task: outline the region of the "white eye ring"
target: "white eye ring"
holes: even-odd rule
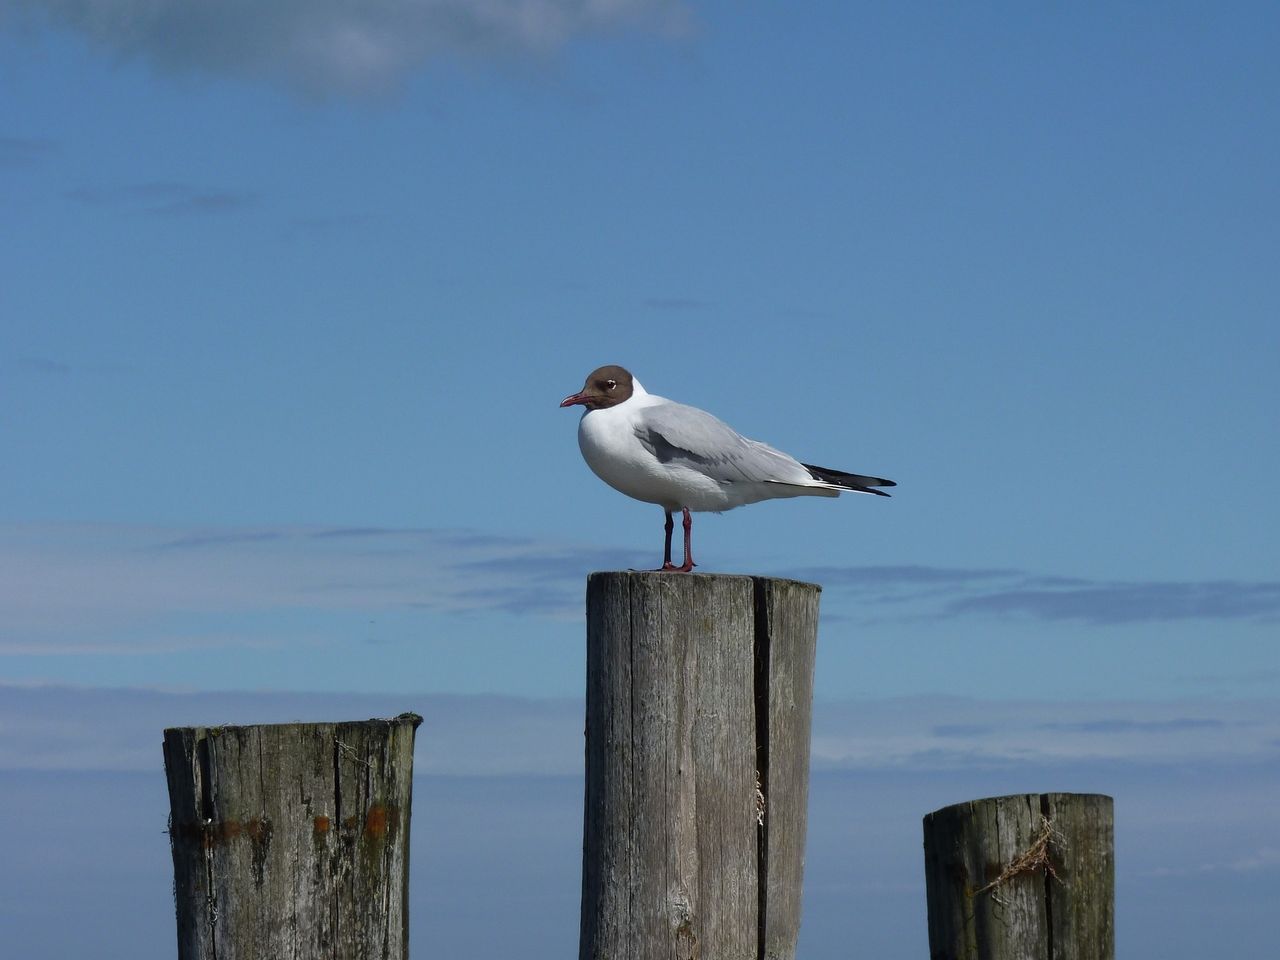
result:
[[[615,380],[610,379],[606,381],[606,387],[611,390],[616,388],[617,384]]]

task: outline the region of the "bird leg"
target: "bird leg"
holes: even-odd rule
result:
[[[682,567],[678,568],[681,572],[690,572],[695,565],[691,553],[691,535],[692,521],[691,514],[688,508],[683,508],[683,515],[684,545],[684,563]]]
[[[690,572],[695,565],[691,556],[691,533],[692,519],[689,511],[686,507],[683,511],[683,526],[685,538],[684,547],[684,564],[676,567],[671,558],[671,544],[674,525],[673,514],[669,511],[665,511],[665,522],[664,561],[660,571],[683,572]]]

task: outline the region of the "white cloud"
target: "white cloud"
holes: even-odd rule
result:
[[[58,149],[58,143],[49,139],[19,137],[0,135],[0,167],[13,169],[31,167],[41,164],[56,153]]]
[[[45,22],[84,34],[97,46],[118,56],[140,58],[163,70],[201,72],[280,81],[317,93],[359,94],[392,88],[428,61],[444,57],[480,58],[551,55],[579,36],[622,29],[641,29],[674,38],[690,31],[691,15],[681,0],[272,0],[222,0],[213,4],[183,0],[0,0],[0,13],[20,11],[25,22]]]
[[[919,615],[934,618],[964,616],[1028,618],[1042,621],[1113,625],[1200,620],[1265,622],[1280,616],[1280,581],[1207,580],[1175,581],[1092,580],[1076,577],[1046,576],[1013,569],[947,568],[913,565],[803,568],[791,572],[796,578],[817,580],[835,589],[857,597],[865,605],[875,604],[890,608],[914,604]]]
[[[415,768],[418,773],[473,776],[510,775],[575,775],[582,770],[582,706],[580,701],[489,696],[324,693],[184,693],[145,689],[80,687],[35,684],[9,685],[0,682],[0,770],[149,771],[159,769],[161,732],[168,727],[367,719],[413,711],[425,717],[417,739]]]
[[[240,210],[253,205],[257,201],[253,195],[229,190],[175,182],[154,181],[109,187],[82,187],[71,191],[66,195],[71,199],[90,205],[109,205],[123,209],[142,212],[152,216],[177,217],[224,213]]]
[[[1217,874],[1245,874],[1280,869],[1280,847],[1264,846],[1250,853],[1229,860],[1206,862],[1185,866],[1158,866],[1141,872],[1141,876],[1160,878],[1194,877]]]
[[[592,569],[644,568],[653,558],[627,550],[486,534],[468,530],[294,526],[193,528],[132,525],[0,524],[0,654],[138,653],[212,647],[277,646],[299,638],[289,624],[311,614],[325,615],[336,630],[342,615],[502,613],[581,621],[583,577]],[[1044,581],[1018,572],[911,567],[804,571],[829,583],[826,618],[840,619],[842,595],[857,597],[861,610],[884,609],[892,621],[919,617],[1002,616],[1000,610],[958,608],[960,601],[1002,594],[1001,580]],[[1254,582],[1224,594],[1216,612],[1186,611],[1182,603],[1144,613],[1143,617],[1214,616],[1230,620],[1258,616],[1260,602],[1274,603],[1280,584]],[[314,626],[302,632],[316,638]]]
[[[597,564],[629,559],[626,553],[455,530],[282,527],[200,529],[117,525],[0,525],[0,654],[128,653],[214,646],[272,645],[289,640],[289,630],[274,619],[304,612],[375,614],[382,611],[420,611],[457,614],[488,610],[580,619],[582,578]]]
[[[995,701],[931,697],[825,704],[815,710],[812,750],[813,764],[820,769],[894,768],[899,769],[993,768],[1027,764],[1116,763],[1252,762],[1273,760],[1280,756],[1280,713],[1274,700],[1096,701]]]
[[[454,775],[578,774],[583,766],[583,702],[578,699],[534,699],[487,695],[220,692],[201,693],[31,684],[0,684],[0,769],[147,770],[156,767],[160,730],[169,726],[359,719],[414,711],[424,715],[418,746],[418,772]],[[1246,765],[1266,767],[1280,752],[1280,712],[1275,701],[1089,702],[1052,703],[906,698],[815,704],[812,755],[814,772],[850,771],[895,773],[986,770],[991,777],[1009,769],[1159,767]],[[1070,719],[1078,729],[1062,730],[1060,720]],[[1106,732],[1119,717],[1126,729]]]

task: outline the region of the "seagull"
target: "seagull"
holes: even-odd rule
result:
[[[579,447],[589,468],[608,485],[632,498],[661,506],[665,512],[664,571],[689,572],[695,567],[691,552],[691,511],[720,512],[767,499],[806,496],[834,497],[850,491],[888,497],[876,487],[895,487],[895,481],[805,464],[762,442],[746,438],[708,412],[649,393],[627,369],[617,365],[605,365],[589,373],[582,390],[561,400],[560,407],[585,406],[578,428]],[[672,562],[673,513],[683,512],[684,562],[680,567]]]

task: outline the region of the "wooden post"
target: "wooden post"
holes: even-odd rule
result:
[[[819,591],[816,585],[764,578],[613,572],[591,574],[587,590],[586,778],[580,959],[590,960],[792,960],[799,928],[807,798],[810,716]]]
[[[956,804],[925,816],[924,831],[930,955],[935,960],[1114,960],[1114,868],[1113,799],[1102,795],[1052,793],[1007,796]]]
[[[285,956],[301,960],[408,960],[408,857],[414,733],[422,718],[410,713],[393,719],[360,722],[176,728],[164,731],[164,757],[171,805],[170,832],[174,864],[179,960],[244,960]]]

